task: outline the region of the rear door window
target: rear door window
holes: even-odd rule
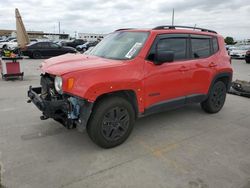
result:
[[[46,42],[42,42],[35,44],[35,47],[38,48],[48,48],[49,46],[50,45]]]
[[[191,37],[191,57],[195,59],[198,58],[205,58],[211,55],[210,40],[210,38],[200,37],[201,38],[197,37]]]

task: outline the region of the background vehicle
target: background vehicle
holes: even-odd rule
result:
[[[91,42],[87,42],[81,45],[78,45],[76,48],[78,51],[83,52],[87,51],[90,47],[92,47],[96,46],[99,42],[100,41],[89,41]]]
[[[246,53],[245,58],[246,63],[250,63],[250,51],[249,49]]]
[[[51,57],[60,55],[68,53],[75,53],[77,52],[74,48],[70,47],[61,46],[55,43],[51,42],[39,42],[35,43],[27,45],[25,49],[22,49],[22,51],[23,55],[28,56],[31,58],[35,58],[35,59],[43,57]]]
[[[246,52],[249,50],[250,50],[250,46],[248,45],[241,45],[243,46],[238,46],[233,48],[229,51],[229,55],[233,58],[237,58],[244,59],[245,57]]]
[[[85,41],[87,40],[79,39],[74,39],[74,40],[67,42],[63,42],[62,45],[65,46],[69,46],[75,48],[77,47],[75,46],[81,45],[87,42]]]
[[[18,44],[17,39],[12,39],[12,40],[0,43],[0,49],[2,47],[4,49],[8,49],[13,50],[18,47]],[[36,39],[30,39],[30,43],[33,43],[39,41]]]
[[[0,42],[0,48],[1,50],[6,42],[10,42],[12,40],[17,38],[11,37],[7,37],[9,38],[2,39]]]
[[[18,47],[17,39],[13,39],[7,42],[4,42],[1,44],[3,49],[13,49]]]
[[[232,76],[232,70],[229,57],[224,44],[224,38],[213,31],[206,29],[181,26],[160,26],[153,29],[126,29],[118,30],[106,37],[86,55],[79,54],[75,55],[69,54],[46,60],[42,67],[41,87],[35,88],[29,87],[28,94],[30,99],[42,112],[41,120],[52,118],[70,129],[76,127],[82,131],[86,128],[89,136],[97,145],[106,148],[114,147],[124,142],[131,133],[136,118],[193,103],[200,103],[203,110],[209,113],[217,113],[223,108],[227,91],[230,87]]]

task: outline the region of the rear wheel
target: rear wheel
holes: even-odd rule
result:
[[[33,51],[32,57],[35,59],[40,59],[41,57],[41,53],[37,51],[35,51],[34,53]]]
[[[225,83],[221,81],[217,81],[212,87],[212,88],[206,101],[202,102],[201,105],[202,109],[207,112],[210,113],[215,113],[219,112],[222,108],[225,102],[226,96],[226,87]]]
[[[246,58],[245,60],[247,64],[250,64],[250,58]]]
[[[135,120],[135,113],[131,104],[126,100],[120,97],[108,97],[100,101],[95,108],[91,116],[87,129],[88,133],[90,137],[95,143],[101,147],[106,148],[110,148],[119,145],[125,141],[128,137],[132,131]]]

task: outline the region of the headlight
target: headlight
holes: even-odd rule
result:
[[[62,78],[58,76],[56,76],[55,79],[54,84],[56,91],[60,94],[62,94],[63,93],[62,88]]]

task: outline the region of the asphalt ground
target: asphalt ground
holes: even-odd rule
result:
[[[250,188],[250,99],[233,95],[228,95],[224,108],[217,114],[208,114],[202,111],[198,104],[188,106],[139,119],[136,123],[133,132],[127,141],[118,147],[111,149],[101,149],[90,140],[86,132],[81,133],[76,130],[67,130],[55,121],[51,120],[41,121],[39,118],[41,114],[33,104],[26,103],[27,99],[26,93],[29,85],[39,85],[39,66],[42,60],[24,59],[22,63],[25,74],[23,81],[16,80],[8,81],[0,80],[0,149],[1,179],[3,186],[11,188],[54,188],[65,187],[69,188],[102,187],[114,188],[121,187],[168,188]],[[250,66],[242,60],[233,60],[234,74],[234,79],[241,79],[250,81]]]

